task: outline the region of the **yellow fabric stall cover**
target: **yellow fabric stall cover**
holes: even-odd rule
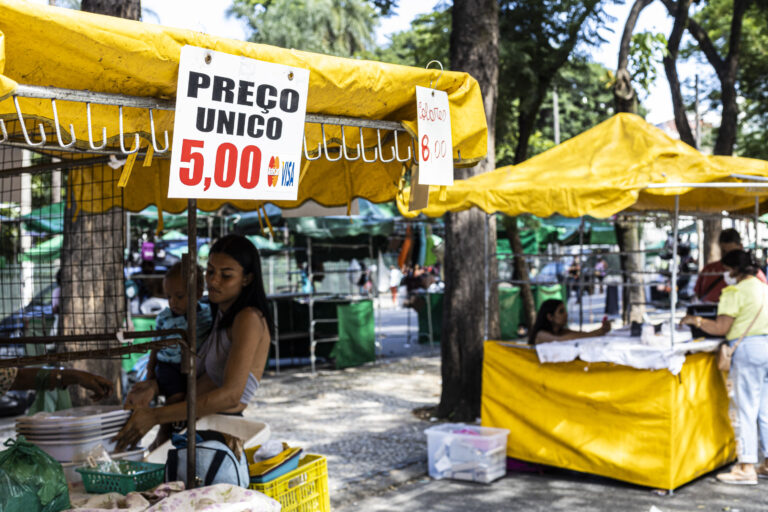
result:
[[[482,425],[510,429],[506,455],[517,459],[595,474],[655,488],[674,489],[733,460],[735,452],[734,434],[729,422],[727,393],[713,354],[699,353],[688,356],[679,377],[665,370],[646,371],[605,363],[588,364],[580,361],[554,364],[540,364],[534,350],[509,346],[500,342],[486,342],[485,347],[482,390]]]
[[[738,157],[713,157],[705,155],[677,139],[672,138],[637,115],[622,113],[516,166],[506,166],[465,180],[455,181],[443,200],[437,190],[430,191],[429,206],[417,212],[407,212],[409,189],[398,195],[398,206],[404,215],[413,216],[422,213],[436,218],[448,211],[460,211],[476,206],[488,213],[501,212],[512,216],[528,212],[540,217],[548,217],[556,213],[569,217],[591,216],[605,218],[625,210],[673,210],[675,195],[680,194],[680,210],[691,212],[754,211],[755,195],[761,195],[761,204],[768,199],[768,189],[679,189],[673,188],[647,189],[648,185],[668,183],[702,183],[740,180],[727,178],[734,173],[763,177],[768,177],[768,162]]]
[[[175,98],[180,50],[186,44],[311,70],[307,113],[402,121],[412,133],[416,132],[415,86],[436,82],[436,87],[447,92],[450,104],[454,159],[457,166],[472,166],[483,158],[487,150],[487,128],[480,89],[475,79],[465,73],[445,71],[437,82],[439,71],[361,60],[340,58],[215,37],[200,33],[14,0],[0,0],[0,100],[0,116],[18,134],[14,105],[9,96],[15,83],[169,99]],[[403,168],[400,162],[368,164],[361,160],[337,165],[322,158],[315,161],[303,160],[298,202],[277,202],[282,207],[296,206],[309,198],[327,206],[343,206],[356,196],[379,202],[394,199]],[[125,208],[136,211],[155,203],[155,179],[141,179],[135,174],[161,172],[160,183],[168,183],[168,167],[156,158],[150,170],[135,168],[125,194]],[[69,140],[67,127],[73,123],[80,147],[86,147],[88,139],[84,104],[59,101],[57,105],[65,140]],[[93,106],[94,139],[97,144],[101,141],[101,126],[107,127],[107,137],[114,141],[119,133],[117,107]],[[125,114],[125,133],[140,133],[145,148],[149,141],[147,111],[127,108]],[[51,101],[20,99],[23,114],[52,125]],[[305,130],[308,148],[315,151],[321,139],[319,125],[311,125]],[[157,111],[155,118],[159,133],[173,126],[173,112]],[[177,213],[186,207],[185,200],[167,200],[163,191],[158,206]],[[358,129],[347,129],[346,134],[349,155],[355,155],[360,138]],[[376,131],[363,130],[365,144],[369,149],[376,145]],[[401,156],[407,154],[410,138],[404,132],[399,138]],[[242,209],[255,209],[261,202],[239,201],[231,204]],[[211,211],[227,201],[201,201],[200,207]],[[339,127],[327,126],[328,138],[341,139]],[[391,142],[384,145],[386,159],[390,158]],[[35,141],[39,136],[36,128],[31,135]],[[351,189],[345,175],[351,174]],[[126,137],[126,144],[132,143],[132,137]],[[62,158],[73,157],[63,152]]]

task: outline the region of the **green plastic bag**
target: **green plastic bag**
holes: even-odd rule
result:
[[[61,464],[36,446],[26,441],[22,435],[15,439],[7,439],[5,444],[8,448],[0,453],[0,505],[0,510],[7,511],[40,512],[58,512],[70,508],[68,489],[64,473]]]
[[[30,406],[26,415],[32,415],[41,412],[53,412],[72,408],[71,396],[66,388],[62,389],[48,389],[50,370],[40,369],[35,378],[36,393],[34,402]]]

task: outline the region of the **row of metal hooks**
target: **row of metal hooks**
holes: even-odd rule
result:
[[[118,106],[119,152],[127,156],[140,151],[140,134],[134,133],[131,147],[126,146],[126,134],[124,130],[124,108],[147,109],[149,118],[151,144],[155,154],[160,155],[169,152],[170,146],[168,130],[163,131],[163,145],[159,145],[154,114],[156,110],[174,111],[174,104],[167,100],[57,88],[19,85],[12,96],[17,119],[25,145],[31,148],[67,150],[76,144],[77,138],[73,124],[69,124],[69,134],[63,133],[56,100],[85,103],[88,148],[94,152],[118,152],[116,148],[108,147],[107,128],[101,127],[101,142],[94,141],[92,114],[92,104]],[[312,114],[306,114],[306,123],[319,124],[322,137],[315,151],[308,150],[305,132],[303,142],[305,159],[312,161],[325,157],[327,161],[334,162],[339,160],[389,163],[394,161],[407,162],[413,159],[412,138],[399,122]],[[37,141],[33,139],[20,105],[19,98],[43,99],[51,101],[52,119],[56,137],[48,144],[50,135],[46,135],[46,125],[40,121],[38,125],[40,137]],[[359,140],[353,148],[347,145],[347,134],[349,129],[358,129]],[[0,118],[0,143],[9,142],[8,130],[4,120]],[[363,129],[376,130],[376,140],[368,147],[363,134]],[[326,134],[327,125],[339,126],[340,139],[331,138]],[[403,156],[398,138],[400,134],[407,134],[410,141]],[[393,139],[389,154],[385,156],[385,147],[389,141],[389,137]]]

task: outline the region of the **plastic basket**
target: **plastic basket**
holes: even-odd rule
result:
[[[330,512],[330,499],[328,485],[327,463],[325,456],[308,454],[300,460],[298,468],[268,483],[251,483],[248,488],[261,492],[281,503],[281,512]]]
[[[117,492],[124,495],[133,491],[145,491],[163,483],[165,465],[161,464],[131,461],[117,461],[122,472],[132,471],[131,474],[108,473],[102,472],[86,467],[77,468],[76,471],[81,474],[86,493],[100,493]]]

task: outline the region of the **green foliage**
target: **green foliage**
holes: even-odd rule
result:
[[[350,56],[372,48],[374,43],[373,33],[378,21],[378,14],[372,5],[365,0],[235,0],[227,14],[246,20],[252,31],[249,41],[333,55]]]
[[[439,60],[446,70],[450,68],[450,58],[451,8],[449,2],[440,2],[433,12],[417,16],[411,23],[411,29],[393,34],[390,38],[390,44],[385,47],[378,47],[371,51],[360,54],[362,57],[380,61],[413,66],[424,66],[433,59]]]
[[[532,146],[526,149],[525,144],[517,147],[517,159],[521,161],[528,157],[529,150],[537,151],[545,146],[538,145],[533,136],[540,107],[545,103],[553,81],[558,77],[561,69],[569,62],[586,61],[586,56],[577,55],[589,47],[605,42],[600,32],[606,23],[614,20],[604,10],[604,2],[597,0],[545,0],[534,2],[527,0],[501,0],[500,5],[500,35],[499,99],[497,108],[496,143],[502,157],[502,162],[507,162],[509,150],[499,146],[516,144],[522,129],[530,131]]]
[[[629,64],[628,69],[632,77],[632,81],[647,95],[651,86],[657,80],[657,68],[667,54],[667,41],[666,36],[662,33],[655,33],[646,31],[633,34],[630,45]]]
[[[764,143],[768,135],[768,22],[768,0],[755,0],[743,18],[742,37],[740,43],[739,69],[737,79],[737,91],[741,98],[739,106],[741,111],[739,122],[735,153],[744,156],[756,158],[768,159],[768,146]],[[728,52],[730,28],[733,5],[732,0],[710,0],[692,16],[707,33],[721,56],[725,56]],[[719,108],[720,92],[717,80],[703,80],[702,89],[707,97],[710,108]],[[698,47],[694,45],[688,45],[681,54],[689,59],[703,60],[703,56]]]

